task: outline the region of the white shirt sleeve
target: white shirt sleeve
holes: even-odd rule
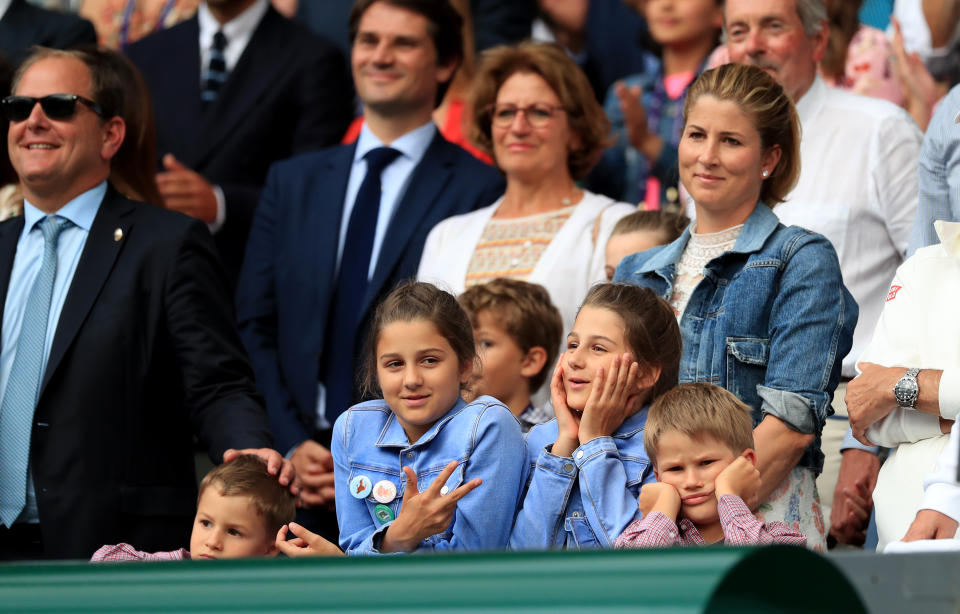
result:
[[[960,420],[953,424],[948,443],[939,456],[936,469],[924,479],[924,495],[919,509],[933,509],[960,522],[960,485],[957,481],[957,474],[958,454],[960,454]]]

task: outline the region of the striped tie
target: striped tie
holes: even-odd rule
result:
[[[57,268],[57,245],[60,232],[71,224],[67,219],[49,215],[39,225],[45,241],[41,266],[27,299],[13,363],[0,408],[0,521],[9,528],[23,511],[26,498],[27,473],[33,417],[39,393],[50,305]]]
[[[227,71],[224,52],[228,42],[222,31],[218,31],[214,36],[213,45],[210,50],[210,58],[206,77],[201,95],[201,99],[205,106],[216,100],[220,89],[227,79]]]

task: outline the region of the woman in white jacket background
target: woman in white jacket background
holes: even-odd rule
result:
[[[467,288],[502,276],[537,283],[547,288],[563,319],[564,335],[571,329],[578,307],[592,284],[604,279],[604,247],[615,223],[636,208],[578,188],[576,181],[584,177],[598,160],[609,132],[609,123],[584,74],[562,49],[551,44],[525,43],[488,50],[474,84],[471,136],[476,144],[491,155],[507,181],[506,194],[491,206],[470,213],[449,218],[436,225],[427,238],[417,277],[459,294]]]

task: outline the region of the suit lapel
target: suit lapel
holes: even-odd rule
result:
[[[41,395],[67,350],[70,346],[98,296],[121,250],[130,239],[132,224],[125,216],[133,208],[133,204],[118,194],[110,187],[93,222],[63,306],[49,356],[40,391]],[[116,240],[115,230],[119,228],[122,232],[122,240]]]
[[[281,75],[284,67],[291,63],[288,56],[296,51],[284,38],[281,23],[284,18],[270,7],[253,34],[236,65],[230,73],[217,98],[204,112],[202,139],[198,139],[197,166],[201,165],[209,155],[217,151],[220,143],[234,131],[235,127],[252,113],[265,92]]]
[[[19,237],[24,227],[24,218],[21,214],[16,220],[11,220],[0,226],[0,323],[4,312],[6,297]]]
[[[431,208],[435,206],[437,198],[451,178],[453,161],[448,144],[438,131],[420,162],[414,170],[408,182],[408,186],[398,205],[395,209],[386,234],[372,279],[367,288],[363,303],[363,310],[365,314],[390,277],[393,270],[405,251],[408,243],[416,232],[421,228]]]
[[[336,267],[343,213],[343,204],[349,179],[356,146],[354,145],[340,147],[327,163],[326,173],[329,180],[309,183],[311,188],[321,188],[323,192],[308,194],[304,201],[309,204],[305,222],[301,226],[299,244],[313,246],[308,255],[309,266],[304,267],[310,277],[301,280],[306,288],[313,288],[314,299],[310,304],[311,308],[315,309],[314,313],[327,313],[328,307],[327,302],[336,283]]]

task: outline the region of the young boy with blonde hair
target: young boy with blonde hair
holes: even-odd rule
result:
[[[645,428],[644,445],[659,482],[643,485],[638,501],[643,516],[629,525],[616,541],[616,548],[657,548],[678,545],[706,545],[716,543],[735,546],[771,544],[806,545],[806,537],[782,522],[774,522],[766,525],[751,512],[748,503],[755,504],[760,482],[756,453],[753,447],[753,428],[749,407],[724,388],[706,383],[686,383],[660,396],[651,406]]]
[[[268,472],[266,463],[255,455],[242,455],[230,462],[219,465],[210,471],[200,483],[196,515],[190,540],[190,549],[151,553],[139,551],[129,544],[105,545],[94,554],[91,561],[169,560],[194,559],[223,559],[262,556],[274,556],[278,553],[277,538],[279,530],[294,519],[296,508],[296,498]]]
[[[470,318],[481,366],[474,373],[469,385],[469,393],[475,396],[490,395],[504,403],[518,419],[524,432],[553,418],[552,412],[535,405],[531,398],[545,382],[557,358],[563,332],[561,315],[543,286],[513,279],[499,278],[486,283],[474,286],[465,291],[458,300]]]

